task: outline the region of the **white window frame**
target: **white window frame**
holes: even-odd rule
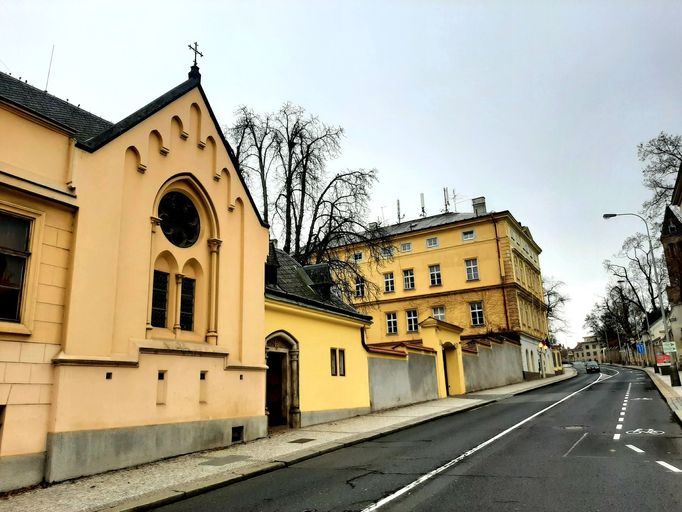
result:
[[[433,306],[432,309],[432,317],[437,320],[444,321],[445,321],[445,307],[441,305],[437,305],[439,306]]]
[[[478,267],[478,263],[477,258],[471,258],[465,259],[466,279],[468,281],[475,281],[480,279]]]
[[[365,280],[361,277],[356,277],[355,288],[355,297],[358,298],[363,298],[365,295]]]
[[[400,252],[411,252],[412,250],[412,243],[410,242],[402,242],[400,246]]]
[[[385,314],[386,322],[386,334],[397,334],[398,330],[397,319],[397,312],[388,312]]]
[[[426,239],[426,248],[435,248],[439,247],[439,242],[438,237],[430,237]]]
[[[388,272],[384,273],[384,293],[391,293],[395,291],[395,283],[394,272],[390,271],[392,272]]]
[[[475,230],[471,229],[473,230],[470,230],[462,231],[462,239],[463,241],[467,241],[474,240],[476,237]]]
[[[471,326],[475,327],[485,326],[485,320],[484,315],[483,304],[481,301],[469,302],[471,321]]]
[[[411,333],[418,332],[418,314],[416,309],[412,309],[410,310],[406,310],[406,318],[407,332]]]
[[[433,265],[429,265],[429,272],[430,286],[442,286],[442,277],[440,268],[440,264],[435,264]]]
[[[404,290],[411,290],[415,289],[415,280],[414,269],[403,269],[403,280]],[[407,286],[409,282],[412,286]]]

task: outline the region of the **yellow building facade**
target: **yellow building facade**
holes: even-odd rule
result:
[[[189,79],[115,125],[0,72],[0,303],[0,491],[40,482],[61,480],[263,436],[268,431],[263,399],[265,392],[263,266],[267,256],[268,229],[259,216],[201,86],[198,68],[193,66]]]
[[[417,219],[386,227],[387,236],[391,237],[392,251],[377,267],[370,259],[367,248],[360,246],[344,246],[345,257],[356,261],[369,284],[361,281],[356,282],[355,304],[361,312],[373,316],[374,322],[368,331],[368,342],[375,343],[397,340],[417,341],[422,339],[422,322],[430,317],[462,328],[461,339],[463,343],[472,343],[493,333],[506,334],[508,340],[517,342],[522,352],[523,368],[527,378],[545,373],[554,368],[552,358],[538,350],[538,343],[547,338],[547,323],[539,260],[541,249],[532,238],[528,229],[520,224],[509,211],[486,213],[484,199],[479,197],[475,213],[449,213]]]

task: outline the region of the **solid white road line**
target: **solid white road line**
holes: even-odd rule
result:
[[[576,391],[528,417],[460,455],[454,459],[435,469],[430,472],[425,474],[416,480],[362,510],[362,512],[372,512],[391,502],[420,485],[452,467],[466,458],[508,434],[528,422],[532,420],[597,383],[610,378],[613,376],[606,376],[603,380],[601,372],[599,376],[595,381]],[[613,375],[617,375],[619,372]]]
[[[564,457],[568,456],[573,449],[589,434],[586,431],[570,448],[562,457]]]
[[[617,430],[621,430],[623,426],[624,425],[618,424],[617,423],[616,428]]]
[[[673,472],[678,473],[682,472],[682,470],[679,469],[663,461],[656,461],[658,464],[672,471]]]
[[[613,439],[614,440],[620,440],[621,434],[617,433],[618,434],[614,434]]]
[[[634,451],[638,453],[644,453],[644,450],[642,450],[632,445],[628,444],[627,447]]]

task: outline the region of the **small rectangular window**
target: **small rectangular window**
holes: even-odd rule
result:
[[[430,285],[433,286],[439,286],[442,284],[440,268],[440,265],[429,265]]]
[[[167,381],[166,376],[167,372],[166,370],[162,370],[157,372],[157,392],[156,405],[162,405],[166,403],[167,387]]]
[[[395,289],[394,277],[394,273],[392,272],[386,272],[388,273],[384,273],[384,292],[387,293],[393,292]]]
[[[358,262],[362,261],[363,257],[363,253],[359,251],[360,252],[354,252],[353,256],[353,260],[356,262]]]
[[[410,242],[404,242],[406,243],[401,243],[400,247],[400,251],[403,252],[411,252],[412,250],[412,243]]]
[[[470,305],[471,320],[472,326],[480,326],[484,325],[484,318],[483,313],[482,302],[471,302]]]
[[[341,376],[345,376],[346,374],[345,359],[345,350],[343,349],[339,349],[338,352],[339,362],[338,360],[339,374]]]
[[[390,246],[386,247],[382,247],[382,256],[385,258],[389,258],[393,256],[394,254],[394,247]]]
[[[153,281],[151,324],[154,327],[166,327],[167,323],[168,293],[169,274],[158,270],[154,270]]]
[[[182,280],[181,299],[180,318],[180,329],[186,331],[193,331],[193,324],[195,293],[195,285],[196,281],[194,279],[183,277]]]
[[[386,313],[386,324],[387,334],[397,334],[397,315],[395,312]]]
[[[434,319],[442,321],[445,321],[445,310],[444,306],[434,306],[432,309],[432,315]]]
[[[465,260],[466,273],[466,277],[467,281],[479,280],[479,274],[478,267],[477,258],[472,258],[474,259],[469,259]]]
[[[462,240],[468,241],[466,240],[471,240],[475,239],[475,231],[473,230],[462,231]]]
[[[439,243],[438,241],[438,237],[432,237],[426,239],[426,247],[429,248],[433,248],[438,247]]]
[[[208,392],[207,385],[207,371],[200,371],[199,378],[200,381],[199,386],[199,403],[207,403],[207,396]]]
[[[416,332],[418,329],[418,316],[416,310],[406,310],[407,328],[407,332]]]
[[[330,352],[331,374],[333,376],[337,376],[338,372],[337,367],[337,349],[331,347]]]
[[[28,260],[30,255],[29,248],[29,237],[32,220],[0,212],[0,321],[20,322],[23,290]]]
[[[406,269],[408,270],[403,270],[404,286],[405,291],[406,290],[410,290],[415,288],[415,282],[414,273],[413,269]]]
[[[365,293],[365,282],[363,278],[362,277],[358,277],[356,278],[355,287],[355,296],[356,298],[360,298],[364,297]]]

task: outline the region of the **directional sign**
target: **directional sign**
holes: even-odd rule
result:
[[[663,347],[663,351],[667,354],[669,354],[677,351],[675,342],[664,342],[662,343]]]

